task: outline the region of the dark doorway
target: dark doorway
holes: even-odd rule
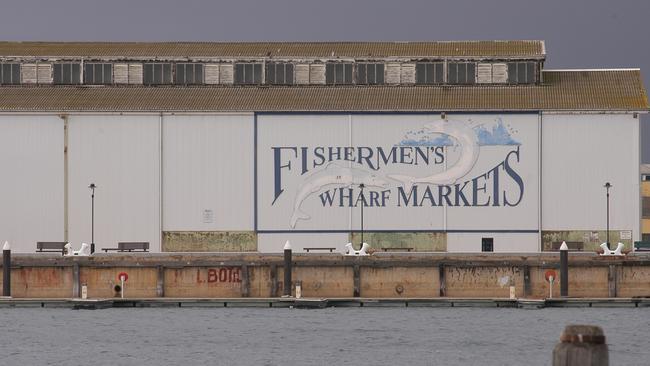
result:
[[[493,252],[493,238],[482,238],[482,252]]]

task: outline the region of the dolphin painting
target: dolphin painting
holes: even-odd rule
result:
[[[450,120],[446,121],[441,119],[427,124],[423,128],[429,133],[437,133],[447,135],[456,140],[461,147],[461,155],[457,162],[451,167],[442,172],[424,177],[416,177],[401,175],[388,175],[389,178],[396,180],[402,183],[406,189],[410,189],[414,184],[419,183],[446,185],[456,183],[459,179],[468,174],[475,164],[479,155],[479,144],[477,135],[473,129],[469,127],[463,122]]]
[[[329,163],[324,169],[311,175],[298,189],[295,199],[293,212],[290,223],[291,227],[294,228],[298,220],[306,220],[311,217],[300,208],[304,200],[313,194],[321,191],[332,186],[356,186],[363,184],[367,187],[384,187],[388,185],[388,182],[378,177],[374,174],[364,169],[349,167],[343,167],[333,163]]]

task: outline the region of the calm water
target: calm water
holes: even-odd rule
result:
[[[93,311],[58,309],[0,309],[0,365],[323,365],[550,365],[552,350],[565,326],[571,323],[595,324],[603,327],[609,345],[611,365],[650,365],[650,308],[614,309],[547,309],[539,310],[451,308],[331,308],[322,310],[217,308],[213,309],[110,309]]]

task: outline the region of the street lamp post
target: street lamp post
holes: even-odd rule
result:
[[[612,186],[613,185],[609,183],[611,182],[606,182],[604,186],[606,189],[607,212],[606,227],[606,239],[607,247],[610,248],[609,243],[610,243],[610,239],[609,232],[610,231],[609,226],[609,200],[610,196],[609,191]]]
[[[94,233],[94,203],[95,189],[97,186],[93,183],[92,183],[87,187],[91,189],[91,254],[95,252]]]
[[[363,190],[365,186],[362,182],[359,186],[361,193],[361,198],[362,202],[361,207],[361,219],[360,223],[361,229],[360,235],[361,233],[361,247],[363,247],[363,243],[364,243],[363,239],[364,231],[364,213],[365,199],[363,195]]]

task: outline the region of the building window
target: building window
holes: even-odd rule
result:
[[[80,84],[81,67],[79,63],[55,63],[53,73],[53,84]]]
[[[384,84],[384,63],[357,63],[356,68],[356,84]]]
[[[262,63],[235,63],[235,75],[234,82],[235,84],[256,85],[262,83]]]
[[[175,80],[175,84],[181,85],[202,84],[204,83],[203,77],[204,73],[204,65],[199,63],[176,63]]]
[[[650,242],[650,234],[648,233],[643,233],[642,236],[642,241],[645,242]]]
[[[0,84],[5,85],[20,84],[20,64],[16,63],[0,63]]]
[[[528,84],[535,83],[535,77],[536,71],[534,62],[508,62],[508,83],[515,84]]]
[[[493,238],[482,238],[482,252],[493,252]]]
[[[475,63],[459,62],[461,63],[453,62],[448,64],[447,83],[452,84],[475,84]]]
[[[290,85],[294,83],[293,77],[294,71],[294,65],[291,63],[266,63],[266,83],[270,84],[279,85]]]
[[[113,65],[109,63],[84,63],[84,84],[100,85],[103,84],[112,84],[113,81],[112,68]]]
[[[334,85],[335,84],[352,84],[353,80],[353,63],[326,63],[326,84]]]
[[[171,63],[145,63],[143,66],[143,84],[148,85],[171,84],[172,80],[172,70]]]
[[[416,64],[416,84],[439,84],[444,83],[444,64],[441,62],[422,62]]]

